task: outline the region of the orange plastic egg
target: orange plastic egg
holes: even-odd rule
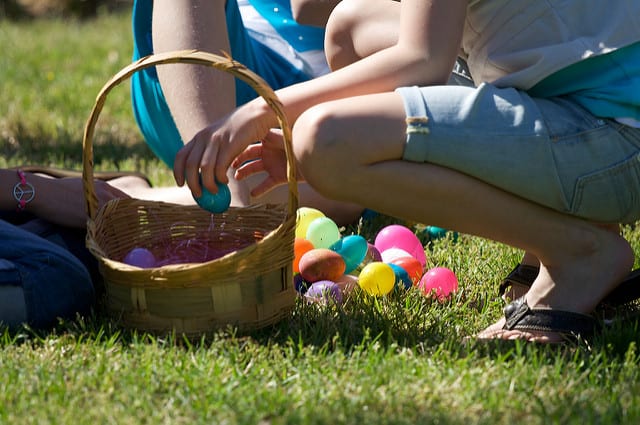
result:
[[[304,238],[295,238],[294,243],[294,250],[293,273],[299,273],[299,266],[300,260],[303,255],[314,248],[313,244],[308,240]]]

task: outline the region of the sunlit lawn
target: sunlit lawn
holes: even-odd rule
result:
[[[157,337],[122,329],[117,322],[100,313],[76,322],[63,322],[49,333],[25,329],[18,332],[0,331],[0,424],[36,423],[111,424],[169,423],[282,424],[423,424],[434,423],[533,424],[564,423],[633,424],[640,422],[640,388],[637,320],[619,321],[588,344],[555,348],[521,344],[489,345],[462,344],[462,340],[500,317],[502,302],[497,296],[497,285],[519,259],[520,252],[505,246],[462,234],[455,243],[451,237],[427,244],[428,266],[446,266],[457,272],[461,289],[451,300],[441,303],[427,299],[415,290],[374,299],[356,291],[341,307],[313,305],[298,301],[290,317],[273,327],[247,334],[228,328],[207,339],[188,341],[178,336]],[[53,20],[24,23],[0,22],[0,165],[42,164],[80,169],[82,129],[100,87],[131,59],[129,15],[106,15],[87,22]],[[130,110],[127,84],[114,90],[101,117],[96,145],[96,168],[138,170],[147,173],[156,184],[171,184],[170,172],[156,160],[141,140]],[[359,229],[371,241],[386,219],[378,218]],[[624,231],[638,253],[640,230],[626,226]],[[620,312],[620,316],[635,315],[636,306]],[[343,232],[359,231],[354,225]]]

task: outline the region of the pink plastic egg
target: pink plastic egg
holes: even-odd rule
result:
[[[451,293],[455,292],[458,288],[458,281],[456,276],[453,271],[445,267],[434,267],[425,273],[418,284],[418,287],[427,295],[434,293],[439,300],[443,300],[450,296]]]
[[[395,224],[387,226],[380,230],[376,237],[374,244],[381,253],[391,248],[398,248],[407,252],[412,256],[419,260],[424,267],[427,259],[423,244],[414,233],[414,232],[405,226]]]

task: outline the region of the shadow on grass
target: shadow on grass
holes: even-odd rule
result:
[[[59,128],[54,131],[38,126],[26,126],[19,122],[13,124],[12,128],[5,130],[0,139],[0,155],[8,159],[15,165],[27,164],[32,165],[52,165],[72,169],[79,169],[82,163],[83,151],[81,136]],[[123,163],[149,162],[158,161],[157,158],[138,134],[131,135],[117,129],[108,131],[97,131],[94,142],[94,164],[107,164],[117,170],[121,169]]]
[[[244,332],[232,326],[193,339],[177,333],[155,334],[124,328],[116,320],[97,310],[91,316],[70,320],[61,320],[52,329],[38,330],[26,326],[12,330],[0,327],[0,347],[26,344],[32,346],[46,345],[48,340],[60,337],[106,346],[129,347],[138,344],[150,344],[173,349],[190,350],[208,349],[212,345],[227,344],[238,347],[259,345],[265,347],[288,347],[301,352],[311,349],[315,352],[326,353],[337,351],[348,353],[374,350],[396,350],[406,348],[427,356],[441,351],[450,359],[489,358],[504,363],[525,363],[539,367],[552,365],[558,362],[570,362],[580,369],[595,363],[607,365],[622,364],[640,364],[640,356],[636,349],[640,344],[640,315],[636,306],[631,313],[588,341],[580,341],[563,345],[544,345],[520,341],[464,342],[455,328],[461,325],[454,320],[467,306],[453,300],[443,304],[427,301],[421,296],[403,293],[398,300],[391,297],[386,301],[356,296],[342,306],[326,306],[298,301],[290,317],[277,324],[258,331]]]

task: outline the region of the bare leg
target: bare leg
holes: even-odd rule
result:
[[[531,286],[518,283],[514,283],[503,293],[503,298],[508,302],[519,298],[525,295]],[[530,252],[525,252],[520,262],[520,265],[539,267],[541,262]],[[620,224],[604,224],[599,226],[612,232],[619,233],[620,231]]]
[[[400,96],[394,92],[332,102],[312,108],[299,117],[294,128],[295,152],[305,177],[321,194],[338,199],[350,199],[384,213],[424,223],[428,223],[495,240],[525,250],[540,260],[541,270],[526,298],[531,308],[547,308],[583,313],[591,312],[599,301],[623,279],[633,263],[633,253],[628,243],[618,234],[583,220],[537,205],[454,170],[426,163],[414,163],[401,160],[406,136],[404,108]],[[546,340],[557,338],[555,334],[498,331],[498,336]]]

